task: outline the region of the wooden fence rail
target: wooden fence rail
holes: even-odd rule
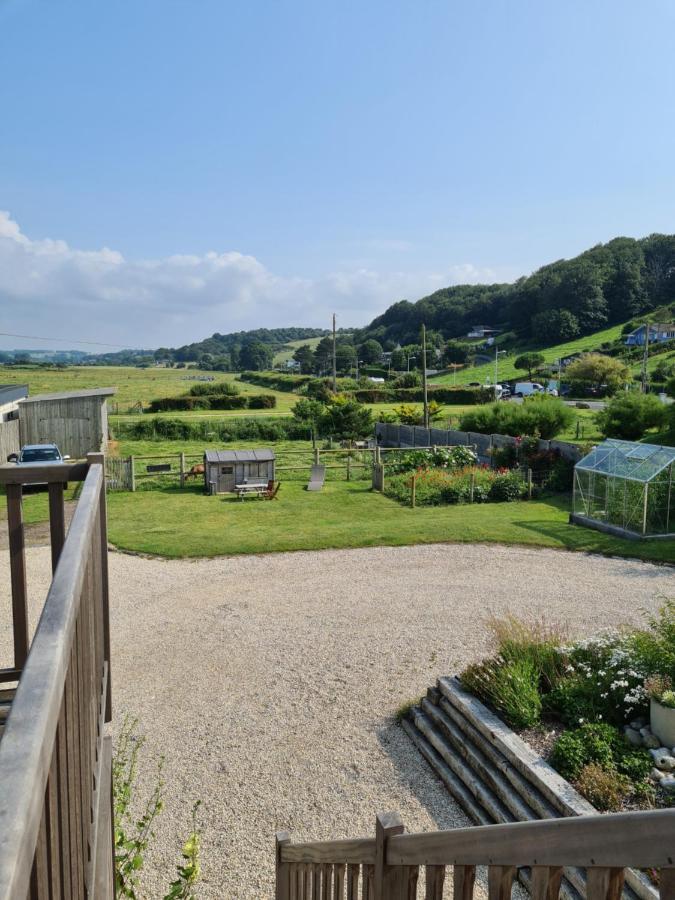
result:
[[[558,897],[564,867],[579,867],[587,869],[587,900],[617,900],[622,894],[626,867],[660,870],[658,878],[661,900],[675,899],[675,809],[483,826],[421,834],[406,834],[401,818],[395,813],[377,815],[375,838],[293,844],[285,831],[276,835],[276,900],[416,900],[419,880],[423,873],[425,900],[442,900],[447,868],[452,868],[453,900],[472,900],[476,866],[488,866],[488,900],[509,900],[518,868],[530,869],[530,890],[533,900],[554,900]]]
[[[97,898],[108,900],[114,896],[111,776],[111,740],[105,729],[111,716],[110,647],[104,462],[102,455],[91,454],[87,463],[34,468],[0,467],[0,482],[7,488],[14,642],[14,666],[0,672],[0,681],[17,684],[0,745],[0,900],[23,898]],[[29,639],[21,484],[48,482],[53,578],[31,643]],[[63,496],[65,482],[84,481],[71,525],[66,536]]]

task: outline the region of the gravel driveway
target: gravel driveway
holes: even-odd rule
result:
[[[656,609],[659,596],[675,596],[674,570],[639,562],[552,551],[476,545],[433,545],[429,546],[296,553],[189,561],[157,561],[115,553],[110,558],[113,613],[113,691],[117,723],[127,713],[137,716],[148,741],[146,773],[154,755],[166,755],[167,806],[158,823],[156,849],[147,859],[148,896],[159,897],[187,828],[192,800],[203,800],[203,898],[271,898],[274,832],[286,827],[297,840],[373,834],[376,810],[399,810],[409,830],[430,830],[468,823],[391,717],[402,703],[419,697],[439,674],[451,674],[489,649],[484,617],[505,612],[569,623],[575,633],[585,634],[623,622],[639,622],[641,608]],[[49,578],[49,549],[29,550],[30,587],[36,604]],[[6,618],[8,607],[7,555],[0,556],[0,608]]]

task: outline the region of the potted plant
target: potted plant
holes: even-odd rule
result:
[[[656,675],[645,680],[645,687],[650,697],[650,726],[652,731],[660,740],[665,747],[671,748],[675,747],[675,694],[670,676]]]

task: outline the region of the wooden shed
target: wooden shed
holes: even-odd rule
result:
[[[235,485],[250,483],[266,484],[275,479],[275,455],[272,449],[261,449],[235,450],[209,450],[204,453],[204,466],[205,486],[207,493],[226,493],[235,491]]]
[[[83,458],[90,452],[103,452],[108,438],[107,399],[115,393],[115,388],[99,388],[70,392],[38,395],[26,398],[19,403],[19,417],[21,444],[56,443],[63,455],[67,455],[74,459]]]

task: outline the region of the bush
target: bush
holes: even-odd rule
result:
[[[231,381],[220,381],[222,382],[203,383],[199,383],[192,386],[189,391],[190,396],[197,396],[210,395],[208,396],[225,395],[234,396],[240,394],[240,389],[237,384]]]
[[[471,501],[472,487],[473,480],[473,502],[478,503],[517,500],[527,495],[527,484],[518,472],[508,473],[497,472],[483,467],[467,466],[456,470],[447,470],[435,468],[419,470],[416,474],[416,505],[433,505],[452,504]],[[411,475],[399,474],[385,480],[385,495],[406,504],[410,502],[411,490]],[[490,493],[495,482],[498,486],[494,493]]]
[[[619,775],[615,772],[605,770],[596,763],[590,763],[582,769],[577,780],[576,787],[583,796],[600,811],[615,812],[621,810],[630,791],[631,785],[629,779]]]
[[[616,395],[596,416],[596,421],[602,432],[606,437],[628,440],[637,440],[642,437],[649,428],[659,428],[665,425],[668,414],[668,409],[657,397],[651,394],[630,393]]]
[[[540,721],[541,709],[541,700],[538,689],[538,672],[530,659],[522,658],[505,661],[499,658],[494,658],[468,667],[461,675],[461,680],[465,687],[482,699],[503,715],[507,722],[515,728],[526,728],[535,726]]]
[[[522,498],[526,489],[522,476],[516,472],[498,472],[491,482],[488,495],[488,499],[492,502],[511,502]]]
[[[615,770],[615,756],[622,748],[622,738],[617,728],[605,723],[588,723],[579,728],[565,732],[558,738],[551,751],[550,760],[555,769],[568,780],[576,779],[584,767],[590,763],[597,763],[604,769]]]
[[[240,380],[260,386],[281,391],[290,392],[297,392],[305,385],[315,380],[313,376],[309,375],[299,375],[285,374],[277,372],[262,372],[244,371],[240,373]]]
[[[459,445],[454,447],[444,448],[412,450],[394,454],[388,454],[386,467],[388,473],[393,474],[413,471],[422,468],[458,469],[468,466],[475,465],[477,457],[473,450],[466,446]]]
[[[447,405],[470,405],[487,403],[494,395],[491,391],[481,388],[442,387],[428,386],[428,400]],[[367,403],[390,402],[400,401],[407,403],[423,401],[423,391],[422,387],[406,388],[391,388],[387,385],[377,388],[361,389],[354,391],[354,397],[361,402]]]
[[[496,640],[498,655],[505,660],[527,658],[531,661],[538,673],[539,685],[542,692],[548,691],[561,679],[566,663],[566,657],[559,649],[567,632],[559,626],[548,626],[542,621],[523,621],[511,615],[501,618],[492,617],[487,623]]]
[[[247,405],[249,409],[271,409],[276,407],[277,403],[277,399],[275,395],[263,394],[259,395],[249,395]]]
[[[573,423],[574,414],[560,399],[549,395],[535,395],[528,398],[521,404],[498,402],[465,413],[460,419],[460,430],[489,434],[504,434],[513,436],[532,435],[538,434],[542,439],[550,440]]]
[[[145,417],[140,421],[122,422],[116,426],[116,439],[151,440],[201,440],[206,443],[215,442],[226,443],[238,440],[256,440],[269,441],[292,440],[306,440],[311,437],[309,425],[297,421],[291,417],[277,418],[249,418],[215,421],[211,419],[194,421],[179,419]]]

